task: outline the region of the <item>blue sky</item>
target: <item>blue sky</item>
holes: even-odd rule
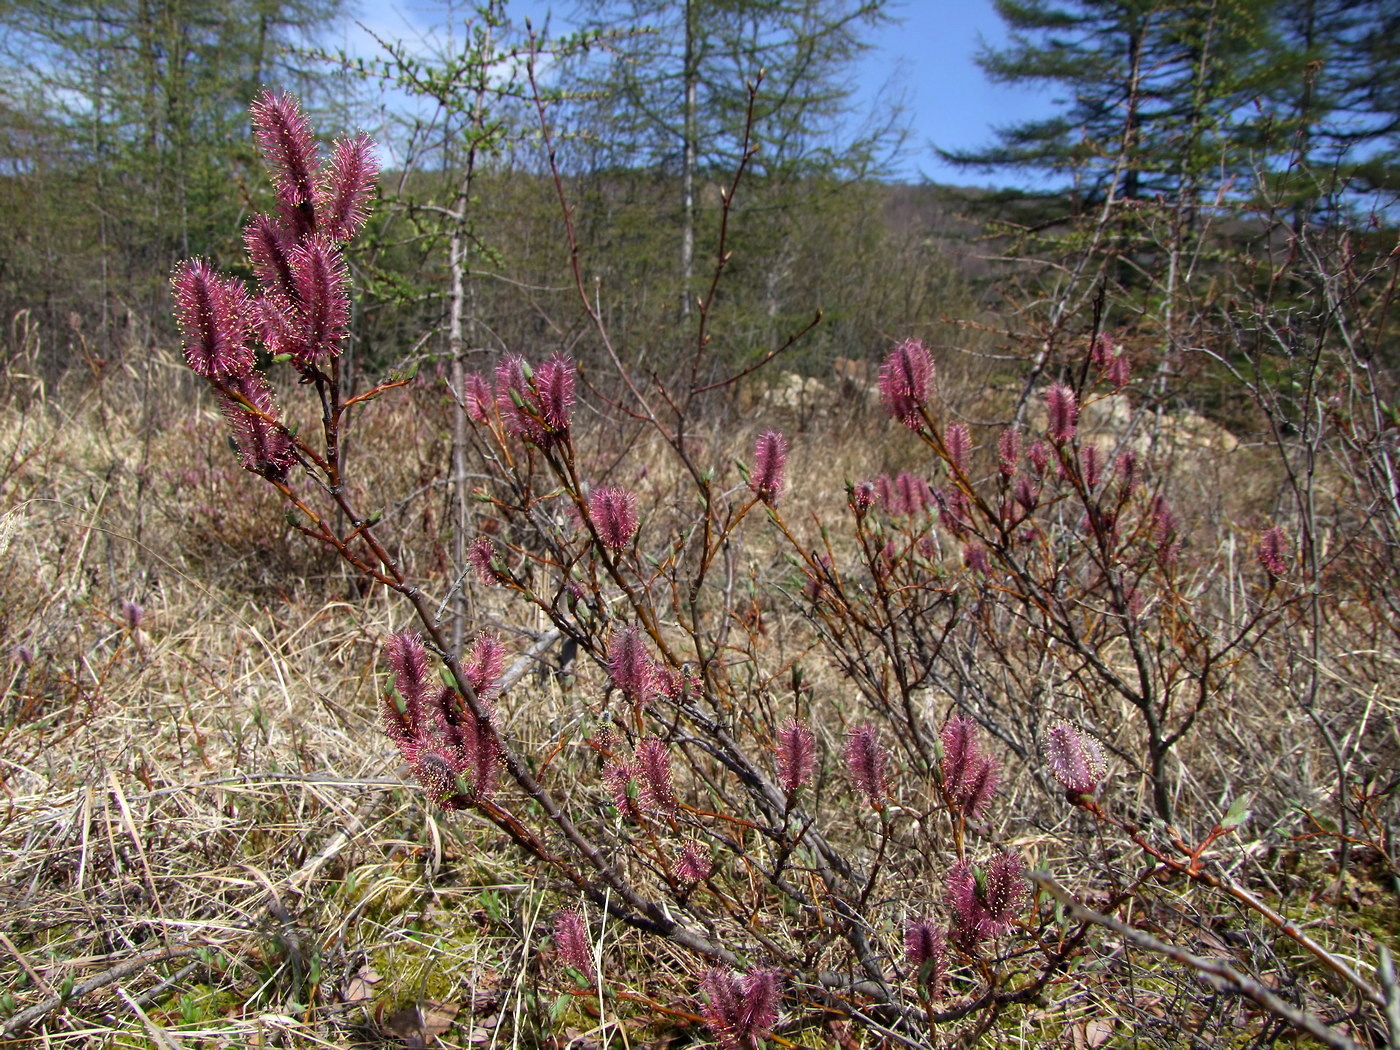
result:
[[[931,148],[934,143],[945,148],[970,148],[990,143],[993,126],[1048,114],[1052,108],[1051,94],[1031,87],[991,85],[973,59],[983,41],[995,47],[1006,39],[990,0],[892,0],[888,11],[896,21],[877,30],[871,40],[873,46],[855,71],[858,100],[869,103],[884,89],[903,96],[911,132],[907,147],[896,163],[895,178],[916,183],[922,179],[961,184],[1008,184],[1014,178],[956,169],[941,162]],[[443,20],[444,5],[424,0],[402,0],[393,4],[378,4],[358,18],[384,38],[411,41],[428,33]],[[562,18],[572,7],[571,0],[508,0],[512,18],[529,17],[537,25],[550,13],[555,34],[571,28]],[[351,29],[345,42],[366,55],[375,50],[373,41],[356,41]]]

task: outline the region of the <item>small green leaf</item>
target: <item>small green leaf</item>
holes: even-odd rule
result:
[[[1224,817],[1220,822],[1220,827],[1225,830],[1232,830],[1243,824],[1251,814],[1248,805],[1250,800],[1248,796],[1241,796],[1234,801]]]

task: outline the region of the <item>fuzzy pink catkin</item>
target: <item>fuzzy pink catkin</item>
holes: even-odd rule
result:
[[[896,420],[909,429],[918,430],[924,425],[922,409],[930,399],[933,369],[930,353],[921,341],[911,339],[900,343],[891,351],[881,368],[878,382],[881,398],[887,409]]]
[[[586,926],[580,912],[573,908],[565,908],[556,915],[553,930],[555,951],[563,964],[576,970],[592,985],[597,983],[597,976]]]
[[[1013,477],[1016,473],[1021,451],[1021,435],[1019,429],[1009,427],[1002,432],[998,442],[999,473],[1004,477]]]
[[[780,785],[789,801],[795,797],[796,793],[810,778],[815,767],[815,737],[811,729],[800,720],[792,719],[778,730],[777,747]]]
[[[848,500],[849,504],[855,513],[859,516],[866,514],[875,504],[878,498],[875,486],[871,481],[863,481],[852,486],[849,491]]]
[[[879,741],[877,728],[873,724],[865,723],[852,729],[848,735],[846,753],[848,769],[852,780],[873,808],[881,809],[889,793],[886,777],[887,756]]]
[[[903,513],[896,505],[899,498],[894,482],[887,473],[882,473],[873,482],[878,503],[890,514]]]
[[[1038,483],[1031,478],[1020,474],[1013,483],[1013,497],[1018,505],[1026,512],[1033,511],[1038,504],[1040,489]]]
[[[241,284],[215,273],[207,261],[196,259],[183,261],[177,268],[172,278],[177,320],[182,333],[186,360],[197,374],[210,378],[246,375],[252,368],[255,357],[247,339],[255,312],[251,299]]]
[[[315,237],[303,242],[289,252],[288,258],[299,302],[293,325],[296,341],[283,349],[301,361],[317,364],[341,353],[343,340],[347,337],[351,310],[347,292],[348,272],[341,250],[324,237]]]
[[[128,629],[133,632],[138,630],[146,615],[145,609],[139,604],[129,599],[124,599],[120,604],[120,611],[122,619]]]
[[[1091,363],[1101,371],[1107,368],[1115,355],[1115,345],[1111,337],[1104,333],[1100,333],[1095,336],[1091,345]]]
[[[535,372],[536,397],[540,415],[547,429],[551,443],[563,438],[569,431],[571,409],[574,403],[575,368],[571,359],[556,355],[540,365]]]
[[[959,422],[954,422],[947,427],[944,437],[944,444],[949,458],[949,462],[956,472],[965,474],[968,468],[972,445],[970,432],[966,424]]]
[[[1120,389],[1128,384],[1131,378],[1131,361],[1126,354],[1120,351],[1109,363],[1104,373],[1105,378],[1108,384],[1115,389]]]
[[[927,510],[931,500],[929,483],[924,479],[907,471],[902,471],[894,481],[894,495],[891,501],[890,512],[894,514],[918,515]]]
[[[612,682],[628,699],[637,704],[643,704],[655,694],[655,678],[652,660],[646,648],[642,632],[636,626],[627,626],[614,630],[609,640],[607,651],[607,671]]]
[[[491,410],[495,402],[495,395],[488,381],[480,373],[471,372],[465,378],[463,397],[463,407],[469,417],[473,422],[484,425],[489,423]]]
[[[627,549],[638,527],[637,499],[636,494],[619,488],[600,487],[593,490],[589,500],[589,516],[603,545],[613,550],[619,551]]]
[[[315,173],[319,164],[319,153],[309,122],[297,101],[289,94],[264,90],[258,95],[250,107],[256,141],[267,165],[280,202],[290,211],[299,210],[299,206],[312,203],[315,191]]]
[[[256,215],[244,230],[244,244],[255,275],[266,294],[292,301],[297,295],[289,255],[296,242],[295,237],[276,219],[267,215]]]
[[[1076,795],[1091,795],[1105,776],[1107,767],[1102,748],[1099,743],[1068,721],[1060,720],[1053,724],[1046,737],[1045,754],[1053,776],[1069,793]]]
[[[227,378],[223,384],[228,393],[243,398],[251,409],[231,396],[221,396],[224,414],[240,452],[241,464],[245,469],[273,480],[282,480],[296,457],[289,437],[276,421],[276,409],[271,388],[260,372],[251,371],[246,374]]]
[[[1174,562],[1181,546],[1179,535],[1179,522],[1168,500],[1162,495],[1158,494],[1152,498],[1149,514],[1150,525],[1158,559],[1165,565]]]
[[[539,415],[538,401],[531,384],[531,373],[523,357],[510,354],[495,367],[495,398],[498,411],[508,433],[541,445],[545,437],[545,429]]]
[[[1090,489],[1096,488],[1102,478],[1104,462],[1104,454],[1097,444],[1091,442],[1086,444],[1081,448],[1079,457],[1081,473],[1085,486]]]
[[[605,763],[601,772],[602,779],[609,792],[618,811],[633,821],[641,822],[642,818],[640,772],[634,764],[619,758],[611,758]]]
[[[985,546],[979,542],[971,541],[963,545],[962,554],[964,565],[976,574],[984,576],[990,574],[991,568],[987,550]]]
[[[372,142],[368,136],[362,133],[351,139],[337,141],[334,145],[329,163],[324,167],[317,188],[318,225],[333,240],[342,242],[350,240],[364,223],[378,174],[378,167]]]
[[[1043,476],[1047,470],[1049,459],[1049,450],[1043,441],[1037,440],[1031,444],[1026,453],[1029,463],[1037,476]]]
[[[952,918],[952,938],[962,947],[969,950],[981,942],[1000,935],[1010,928],[1027,901],[1027,890],[1024,863],[1018,855],[1002,850],[979,872],[969,860],[959,861],[949,872],[947,882],[947,902]]]
[[[741,979],[725,967],[707,970],[699,980],[704,999],[700,1012],[723,1050],[753,1050],[759,1040],[777,1023],[779,1002],[781,997],[780,978],[776,970],[758,969]]]
[[[394,675],[395,687],[406,705],[409,717],[415,721],[419,718],[431,690],[437,686],[430,669],[428,655],[418,635],[411,632],[400,632],[391,636],[384,649],[384,655]]]
[[[939,732],[943,753],[940,769],[942,774],[944,791],[954,809],[968,817],[976,817],[990,800],[998,784],[993,758],[982,753],[976,737],[976,725],[971,719],[961,716],[953,716]]]
[[[499,553],[495,545],[488,537],[478,536],[468,547],[467,558],[481,583],[491,585],[508,582],[509,577],[498,570]]]
[[[1283,576],[1288,568],[1289,543],[1281,527],[1275,526],[1265,532],[1261,539],[1257,552],[1257,560],[1271,577],[1276,578]]]
[[[943,932],[928,918],[912,920],[906,927],[904,939],[906,959],[915,970],[918,978],[927,988],[930,996],[937,996],[947,969],[947,946]]]
[[[1010,927],[1016,916],[1024,907],[1027,897],[1024,863],[1020,856],[1001,849],[988,865],[985,882],[985,922],[989,930],[999,933]]]
[[[493,697],[499,689],[500,680],[504,672],[505,648],[491,632],[481,631],[475,640],[463,668],[470,685],[483,698]]]
[[[692,840],[685,843],[672,866],[676,877],[682,885],[695,885],[709,878],[714,871],[714,863],[710,853],[702,844]]]
[[[754,456],[755,465],[749,480],[750,487],[761,500],[770,506],[776,506],[783,487],[788,445],[781,432],[769,429],[761,434],[755,443]]]
[[[648,737],[639,741],[636,750],[636,769],[640,776],[641,804],[647,810],[673,815],[679,806],[673,787],[669,751],[665,743],[657,737]]]
[[[1054,443],[1062,444],[1072,440],[1075,432],[1078,415],[1078,407],[1074,391],[1064,384],[1057,382],[1050,387],[1046,395],[1048,417],[1047,434]]]

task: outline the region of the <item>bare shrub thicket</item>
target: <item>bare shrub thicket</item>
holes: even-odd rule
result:
[[[251,1025],[261,1010],[285,1040],[343,1038],[352,1024],[422,1042],[457,1026],[475,1042],[629,1042],[671,1031],[726,1047],[1030,1042],[1265,1045],[1301,1036],[1332,1047],[1382,1046],[1395,1038],[1395,983],[1383,946],[1395,936],[1395,418],[1384,354],[1395,260],[1368,263],[1328,231],[1298,235],[1293,308],[1258,281],[1238,290],[1227,347],[1171,336],[1170,354],[1207,356],[1257,408],[1268,442],[1245,444],[1165,398],[1143,333],[1070,326],[1083,287],[1069,282],[1032,347],[1024,393],[996,423],[955,416],[924,344],[897,341],[877,377],[887,431],[867,448],[841,452],[763,422],[739,438],[704,408],[745,376],[711,379],[704,360],[728,258],[723,233],[690,356],[668,377],[636,375],[622,364],[575,259],[574,280],[613,371],[581,375],[567,356],[507,356],[435,405],[402,374],[353,396],[342,387],[338,362],[351,300],[339,246],[358,228],[374,175],[367,141],[340,142],[324,165],[293,100],[264,95],[254,117],[280,205],[248,226],[255,290],[191,261],[174,278],[188,362],[218,397],[245,472],[280,495],[279,524],[347,567],[346,609],[266,632],[213,606],[156,636],[140,605],[118,606],[99,650],[151,699],[118,695],[100,667],[47,665],[15,626],[5,733],[30,749],[5,776],[14,798],[61,778],[35,760],[70,751],[37,708],[86,735],[105,723],[96,697],[170,742],[88,770],[45,805],[31,793],[7,830],[7,887],[52,895],[52,919],[24,912],[6,947],[27,976],[9,992],[7,1034],[44,1026],[61,1035],[92,1010],[109,1029]],[[467,483],[475,500],[467,565],[451,564],[426,510],[445,487]],[[471,421],[469,478],[449,478],[427,457],[443,407]],[[199,661],[173,657],[179,632],[246,631]],[[371,718],[419,791],[372,772]],[[120,936],[76,936],[100,882]],[[1194,483],[1226,458],[1251,470],[1239,493]],[[191,696],[203,680],[230,715],[217,741]],[[241,541],[233,523],[204,544],[200,571]],[[222,514],[257,524],[249,500],[214,499]],[[382,973],[438,951],[437,970]],[[452,617],[474,615],[457,649]]]

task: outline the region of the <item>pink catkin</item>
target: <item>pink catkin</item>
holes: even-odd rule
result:
[[[295,243],[295,237],[274,218],[267,215],[257,215],[244,230],[244,245],[254,272],[265,293],[289,299],[294,298],[296,293],[292,275],[289,254]]]
[[[1177,517],[1166,498],[1160,494],[1152,498],[1149,514],[1151,530],[1157,557],[1162,564],[1169,564],[1175,561],[1181,546],[1178,534],[1179,525]]]
[[[940,733],[943,755],[940,770],[942,774],[944,791],[952,807],[964,816],[975,817],[985,808],[995,791],[997,783],[995,764],[991,757],[982,753],[976,737],[976,725],[971,719],[956,715],[947,722]]]
[[[637,498],[634,493],[618,488],[600,487],[592,491],[589,501],[589,516],[603,545],[613,550],[621,551],[627,548],[638,527]]]
[[[1079,457],[1081,473],[1085,486],[1090,489],[1096,488],[1102,478],[1104,459],[1102,451],[1097,444],[1091,442],[1086,444],[1081,448]]]
[[[1104,373],[1105,379],[1109,385],[1115,389],[1120,389],[1126,386],[1131,378],[1131,361],[1127,355],[1120,351],[1108,364]]]
[[[640,772],[635,765],[622,759],[613,758],[606,761],[601,772],[602,779],[619,812],[635,822],[641,822],[642,817]]]
[[[1002,432],[998,442],[999,473],[1004,477],[1011,478],[1016,474],[1017,467],[1021,452],[1021,435],[1019,429],[1009,427]]]
[[[492,409],[495,403],[495,395],[487,379],[479,373],[472,372],[465,377],[463,396],[463,407],[470,419],[477,424],[484,425],[489,423]]]
[[[276,409],[271,388],[260,372],[251,371],[246,374],[225,379],[223,386],[228,392],[247,401],[246,406],[233,396],[222,396],[224,414],[240,452],[241,463],[245,469],[269,478],[279,480],[285,477],[288,469],[295,460],[290,438],[276,422]]]
[[[972,448],[970,432],[966,424],[957,421],[947,427],[944,437],[944,443],[950,464],[957,473],[965,474],[968,468]]]
[[[495,394],[498,411],[508,433],[539,445],[544,443],[546,433],[539,412],[538,400],[532,388],[529,370],[523,357],[511,355],[500,361],[495,370]]]
[[[339,355],[348,332],[351,305],[347,294],[348,272],[343,255],[338,247],[325,238],[315,237],[293,248],[288,257],[299,302],[292,310],[295,341],[283,349],[302,362],[317,363]]]
[[[1040,487],[1036,481],[1026,475],[1019,475],[1013,483],[1013,497],[1018,505],[1026,512],[1034,510],[1038,504],[1039,499]]]
[[[894,418],[907,428],[917,430],[924,425],[922,410],[930,398],[933,372],[933,364],[930,354],[922,342],[910,339],[898,344],[887,357],[881,369],[878,384],[883,403]]]
[[[918,979],[926,986],[931,997],[937,997],[947,970],[947,948],[944,933],[930,919],[917,919],[906,925],[904,938],[906,959],[916,972]]]
[[[580,912],[573,908],[567,908],[556,914],[553,933],[555,950],[561,963],[579,972],[592,985],[598,981],[586,925]]]
[[[1049,459],[1049,450],[1044,442],[1037,440],[1031,444],[1027,450],[1027,459],[1036,475],[1043,476],[1047,470]]]
[[[1127,450],[1120,454],[1115,464],[1115,471],[1124,496],[1131,496],[1140,485],[1142,479],[1140,459],[1137,453],[1131,450]]]
[[[969,949],[1008,930],[1026,903],[1027,893],[1024,862],[1018,856],[1007,851],[1000,851],[980,874],[970,861],[960,861],[950,870],[947,882],[947,901],[953,921],[953,938],[963,947]]]
[[[702,1015],[723,1050],[750,1050],[777,1022],[781,990],[780,977],[776,971],[769,969],[755,970],[742,979],[725,968],[715,968],[705,972],[699,981],[704,1000],[701,1009]]]
[[[1265,532],[1261,539],[1257,552],[1257,558],[1260,564],[1271,577],[1278,578],[1286,574],[1288,567],[1289,543],[1281,527],[1275,526]]]
[[[1098,742],[1067,721],[1059,720],[1051,727],[1046,739],[1045,754],[1053,776],[1069,793],[1076,795],[1088,795],[1094,792],[1106,773],[1106,763],[1102,748]]]
[[[758,498],[770,506],[776,506],[783,489],[788,446],[782,434],[775,430],[767,430],[760,435],[756,442],[754,452],[754,467],[749,480],[750,487]]]
[[[543,363],[537,371],[531,369],[521,356],[513,355],[503,360],[496,368],[496,405],[508,432],[545,450],[568,438],[570,423],[570,410],[574,400],[574,367],[567,358],[555,357]]]
[[[1113,340],[1107,334],[1101,333],[1096,335],[1091,345],[1091,363],[1101,371],[1107,368],[1115,355],[1115,346]]]
[[[468,547],[467,558],[480,582],[490,585],[508,582],[509,576],[497,568],[500,556],[495,544],[486,536],[478,536]]]
[[[906,471],[900,473],[894,483],[894,497],[890,510],[892,514],[918,515],[928,509],[930,501],[930,488],[926,480]]]
[[[241,283],[219,276],[205,260],[187,260],[178,266],[172,279],[177,318],[183,337],[185,357],[191,368],[199,375],[212,378],[246,375],[252,368],[255,356],[247,341],[255,311],[251,300]]]
[[[985,898],[986,924],[989,930],[998,933],[1006,931],[1024,906],[1027,898],[1027,890],[1025,878],[1025,864],[1017,854],[1002,849],[990,862],[987,869]]]
[[[430,670],[427,652],[418,636],[411,632],[400,632],[390,637],[385,646],[385,657],[394,675],[395,687],[407,706],[408,713],[415,722],[419,718],[428,698],[429,692],[436,685]]]
[[[679,806],[673,787],[669,751],[665,743],[657,737],[646,737],[639,742],[636,749],[636,769],[640,776],[640,803],[648,810],[673,815]]]
[[[630,700],[637,704],[643,704],[655,694],[655,677],[651,658],[647,651],[642,633],[635,625],[615,629],[609,641],[607,652],[607,670],[612,683]]]
[[[1075,433],[1078,414],[1078,408],[1074,391],[1062,383],[1054,383],[1047,392],[1046,397],[1048,415],[1047,434],[1051,440],[1057,444],[1063,444],[1072,440]]]
[[[556,356],[540,365],[535,374],[536,395],[539,412],[548,433],[550,443],[557,442],[567,436],[570,428],[571,409],[574,403],[575,370],[573,362],[566,357]]]
[[[886,777],[887,756],[879,742],[878,731],[873,724],[866,723],[852,729],[848,735],[846,753],[849,774],[856,787],[864,794],[868,803],[874,808],[881,809],[889,793]]]
[[[789,801],[795,797],[796,793],[810,778],[815,767],[815,737],[811,730],[800,720],[792,719],[779,729],[777,743],[780,785]]]
[[[476,638],[463,668],[471,686],[483,698],[493,697],[499,689],[499,683],[504,671],[505,648],[493,634],[483,631]]]
[[[342,242],[351,239],[363,224],[368,212],[368,205],[379,173],[372,142],[368,136],[362,133],[351,139],[336,141],[330,161],[323,169],[317,188],[317,209],[320,226],[331,239]]]
[[[904,513],[898,501],[899,497],[893,481],[888,474],[882,473],[873,482],[878,503],[890,514]]]
[[[964,545],[962,553],[964,565],[974,573],[984,576],[990,574],[991,568],[986,547],[979,542],[972,541]]]
[[[319,163],[319,152],[307,118],[295,99],[287,94],[263,90],[252,103],[251,110],[255,139],[268,167],[280,203],[290,211],[313,201],[315,173]]]
[[[673,865],[674,874],[681,885],[694,885],[704,881],[710,877],[714,869],[713,860],[708,850],[698,842],[689,841],[684,844]]]
[[[398,748],[413,775],[435,803],[448,810],[464,809],[492,795],[499,766],[499,746],[489,716],[478,719],[468,710],[455,690],[438,685],[430,669],[426,650],[416,634],[402,632],[391,637],[385,646],[385,657],[394,675],[398,698],[386,697],[381,704],[382,728]],[[481,674],[488,675],[497,658],[486,650],[489,646],[479,639],[473,655]]]
[[[869,481],[864,481],[853,486],[850,490],[848,498],[849,505],[858,516],[863,516],[874,506],[877,500],[877,493],[874,484]]]

